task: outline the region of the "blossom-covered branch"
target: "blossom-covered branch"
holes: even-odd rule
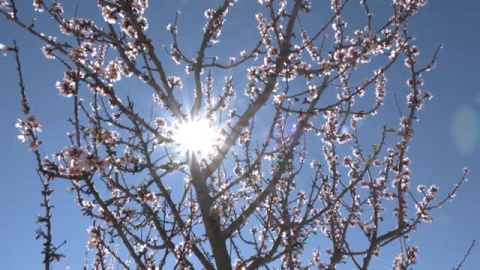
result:
[[[46,59],[58,61],[63,69],[63,80],[52,82],[60,95],[73,101],[68,137],[56,153],[44,153],[40,139],[41,125],[28,103],[17,45],[0,47],[5,53],[16,52],[20,91],[25,118],[17,123],[20,140],[28,144],[37,161],[37,167],[49,192],[57,179],[66,180],[83,214],[92,220],[87,247],[94,256],[85,268],[110,269],[120,266],[126,269],[154,269],[158,268],[253,269],[273,267],[295,269],[335,269],[341,263],[367,270],[384,247],[400,239],[402,253],[392,259],[394,269],[408,269],[417,262],[419,248],[405,243],[411,232],[433,219],[432,212],[454,197],[460,187],[467,179],[467,169],[453,190],[439,200],[439,187],[421,185],[412,177],[409,150],[419,112],[433,95],[424,89],[423,75],[434,68],[440,46],[427,64],[418,57],[420,51],[408,29],[410,18],[420,13],[426,0],[392,0],[389,16],[382,22],[373,20],[373,10],[368,1],[333,0],[327,5],[307,0],[262,0],[250,4],[262,11],[255,14],[257,38],[241,41],[242,50],[236,53],[218,48],[224,38],[236,38],[225,32],[238,0],[223,0],[220,6],[199,11],[206,19],[195,54],[181,43],[182,27],[177,10],[174,22],[156,29],[148,23],[149,0],[99,0],[97,8],[104,21],[96,21],[76,12],[71,17],[60,1],[33,0],[34,10],[58,25],[60,32],[56,36],[43,34],[42,25],[27,23],[16,1],[0,0],[0,14],[44,43],[42,50]],[[393,109],[400,112],[397,126],[381,125],[366,132],[360,122],[389,111],[389,74],[402,71],[408,78],[406,86],[394,86],[410,91]],[[346,8],[357,8],[364,20],[347,20]],[[160,47],[157,41],[159,28],[170,41],[171,45]],[[144,86],[134,90],[122,83],[128,78],[129,82]],[[185,73],[174,70],[173,65],[184,65]],[[139,97],[139,91],[153,97],[149,101]],[[50,242],[46,254],[57,255]],[[218,58],[217,53],[228,54],[227,60]],[[184,98],[192,95],[192,105]]]

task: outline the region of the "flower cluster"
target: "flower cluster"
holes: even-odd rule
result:
[[[59,91],[61,96],[67,97],[77,96],[78,86],[79,80],[83,79],[84,76],[83,73],[76,72],[72,71],[66,71],[64,75],[64,80],[63,82],[57,81],[56,83],[56,87]]]
[[[148,30],[148,22],[144,14],[148,6],[148,0],[134,0],[126,6],[116,0],[114,4],[104,0],[98,1],[98,5],[101,9],[104,20],[109,24],[116,24],[119,16],[121,18],[120,25],[121,30],[129,37],[134,38],[138,38],[139,33]]]
[[[208,34],[209,38],[210,41],[214,44],[218,43],[221,33],[224,24],[226,20],[225,18],[228,12],[228,5],[227,7],[218,9],[217,11],[214,11],[210,9],[206,11],[205,12],[205,17],[209,19],[209,21],[204,27],[204,31]],[[233,0],[227,0],[226,2],[230,5],[234,4],[233,3]]]
[[[90,129],[89,136],[94,140],[97,145],[102,144],[108,147],[116,148],[117,142],[119,136],[118,132],[106,129],[96,126],[95,126]]]
[[[408,267],[417,263],[417,254],[419,250],[419,248],[414,246],[409,246],[406,252],[407,253],[402,253],[398,255],[395,259],[393,263],[393,269],[396,270],[402,270],[406,269],[410,268]]]
[[[19,136],[18,134],[18,139],[19,139],[23,142],[29,141],[29,149],[33,151],[37,151],[40,143],[37,138],[38,134],[38,133],[42,131],[42,125],[40,124],[35,116],[29,116],[26,121],[21,120],[19,119],[15,126],[19,130],[20,134]]]

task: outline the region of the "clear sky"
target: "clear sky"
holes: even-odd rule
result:
[[[419,233],[412,233],[412,244],[420,246],[418,269],[449,269],[460,261],[473,239],[480,241],[480,121],[480,88],[477,81],[480,75],[480,31],[479,13],[480,2],[475,0],[458,0],[454,1],[431,1],[411,22],[411,29],[425,58],[433,52],[440,43],[445,47],[440,53],[436,69],[425,76],[426,88],[433,93],[434,97],[419,114],[420,120],[416,127],[409,154],[413,162],[413,183],[438,184],[443,192],[450,189],[459,179],[465,166],[471,170],[469,179],[454,201],[433,214],[435,223],[421,225]],[[42,241],[35,241],[36,217],[43,210],[39,207],[41,185],[35,171],[34,157],[17,138],[18,132],[14,126],[18,118],[22,118],[17,78],[13,58],[0,56],[0,63],[0,148],[3,152],[0,156],[1,181],[0,198],[0,238],[4,242],[0,247],[0,269],[40,269]],[[65,113],[71,106],[71,100],[60,97],[53,84],[62,77],[57,62],[45,60],[40,50],[41,43],[4,19],[0,17],[0,43],[11,44],[14,37],[20,46],[28,92],[34,112],[44,125],[42,136],[44,142],[43,153],[50,153],[62,149],[67,143],[65,137],[67,117]],[[90,225],[90,220],[84,218],[75,203],[73,194],[67,192],[68,184],[60,181],[53,185],[57,192],[53,195],[54,213],[53,225],[55,244],[67,239],[67,244],[60,250],[68,256],[54,269],[63,269],[67,264],[78,270],[83,263],[87,240],[86,228]],[[192,50],[200,43],[198,34],[203,26],[203,9],[215,7],[218,1],[164,0],[161,5],[152,0],[149,14],[150,34],[158,29],[159,42],[169,42],[165,26],[173,21],[175,11],[180,9],[180,36],[183,44],[194,43]],[[226,32],[220,41],[225,54],[230,46],[239,46],[241,40],[259,34],[242,30],[242,26],[254,23],[253,13],[247,13],[251,7],[248,0],[240,0],[227,19],[227,24],[237,32]],[[480,247],[476,247],[463,269],[477,269],[480,264]],[[85,4],[79,6],[79,15],[100,16],[91,6],[94,1],[76,1]],[[23,19],[33,17],[31,1],[18,1]],[[387,90],[406,88],[405,80],[391,76]],[[37,19],[37,26],[52,29],[46,18]],[[387,260],[385,265],[391,266],[392,258],[383,257],[378,260]],[[171,68],[182,72],[184,66]],[[378,6],[381,0],[369,0]]]

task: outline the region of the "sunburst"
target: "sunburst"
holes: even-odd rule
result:
[[[213,153],[215,144],[217,143],[220,137],[218,130],[213,127],[208,119],[202,118],[196,120],[192,120],[177,124],[172,137],[175,143],[179,146],[182,151],[204,156]]]

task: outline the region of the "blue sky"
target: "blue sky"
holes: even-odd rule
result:
[[[473,239],[480,240],[480,202],[477,197],[480,192],[480,90],[478,83],[480,56],[478,52],[480,41],[478,15],[480,2],[474,0],[432,1],[411,21],[411,28],[424,57],[431,55],[440,43],[445,47],[440,53],[436,69],[425,76],[426,88],[433,93],[434,97],[419,114],[420,120],[416,127],[409,154],[413,162],[412,169],[414,183],[438,184],[443,192],[449,190],[458,180],[464,167],[470,168],[470,179],[459,193],[454,202],[446,204],[442,210],[434,213],[435,223],[422,225],[419,232],[412,234],[412,243],[420,246],[419,269],[447,269],[458,263]],[[0,248],[0,267],[7,269],[38,269],[41,264],[41,241],[35,241],[36,217],[40,212],[40,183],[35,172],[34,157],[17,138],[18,132],[14,126],[18,118],[22,118],[16,73],[12,56],[0,58],[0,87],[2,95],[0,102],[1,147],[0,166],[2,172],[0,196],[0,210],[2,217],[0,224],[0,236],[4,243]],[[72,100],[59,97],[53,83],[63,78],[57,62],[44,60],[40,49],[42,44],[1,17],[0,22],[0,43],[10,44],[15,37],[21,49],[27,87],[34,113],[44,125],[42,134],[44,154],[62,149],[67,143],[65,134],[68,130],[65,111],[69,111]],[[90,225],[90,221],[82,216],[74,200],[74,195],[67,192],[68,183],[59,181],[54,184],[56,191],[53,197],[55,243],[67,242],[62,250],[68,257],[54,269],[62,269],[68,264],[77,270],[83,263],[87,240],[86,228]],[[151,2],[150,16],[150,32],[158,30],[158,40],[160,44],[170,41],[164,26],[173,21],[175,11],[180,9],[180,41],[184,44],[194,43],[186,49],[194,52],[200,42],[199,35],[203,26],[203,10],[207,7],[215,7],[218,1],[166,0],[161,4]],[[246,0],[240,0],[227,19],[227,28],[220,44],[219,56],[241,47],[239,40],[247,40],[257,35],[256,31],[246,31],[244,25],[252,25],[254,21],[253,13],[243,17],[252,7]],[[390,74],[388,89],[400,92],[407,87],[402,77]],[[464,269],[473,269],[480,264],[480,251],[478,246],[466,263]],[[30,18],[33,14],[30,1],[16,1],[21,3],[21,17]],[[90,7],[94,1],[84,1],[91,3],[79,6],[79,15],[97,16]],[[46,18],[41,17],[36,24],[50,31],[54,31]],[[184,66],[172,66],[171,72],[183,72]],[[386,256],[381,258],[387,266],[391,266],[391,258]],[[370,0],[375,5],[382,6],[381,0]],[[152,93],[146,93],[144,98],[149,98]],[[392,112],[383,111],[387,116]]]

